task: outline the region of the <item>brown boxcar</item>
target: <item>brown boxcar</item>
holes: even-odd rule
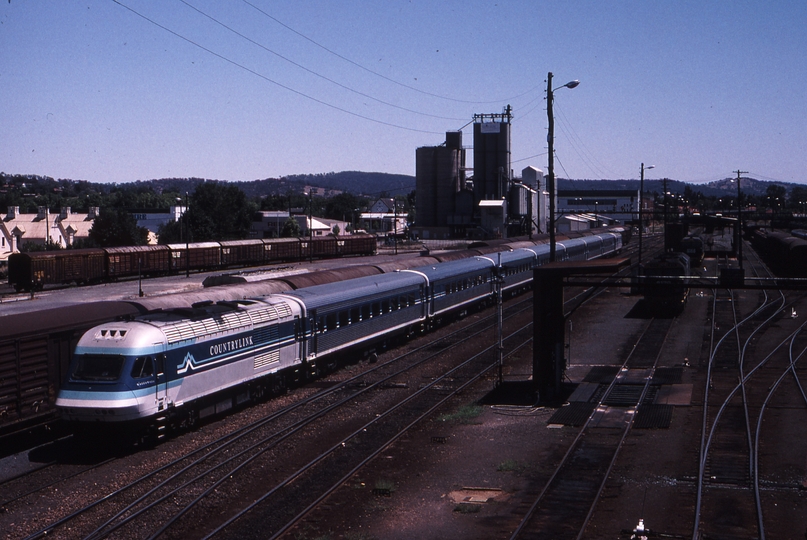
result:
[[[368,234],[358,234],[354,235],[342,235],[336,237],[337,243],[337,251],[339,256],[364,255],[372,255],[376,253],[377,249],[376,237]]]
[[[171,273],[180,273],[184,271],[214,269],[220,267],[220,252],[221,248],[218,242],[197,242],[199,243],[179,244],[167,244],[171,254]]]
[[[265,260],[267,263],[291,260],[299,260],[301,257],[301,244],[299,238],[275,238],[271,239],[263,239],[265,256]]]
[[[80,283],[99,281],[105,279],[105,252],[100,249],[75,249],[11,254],[9,258],[9,283],[17,290],[41,289],[44,285],[69,283],[73,282]]]
[[[109,248],[105,248],[107,267],[107,278],[112,279],[129,276],[146,275],[156,275],[169,273],[171,260],[169,248],[164,245],[149,245],[145,246],[133,246]]]
[[[336,237],[332,235],[326,236],[315,236],[311,238],[301,237],[302,258],[329,258],[337,256],[337,244]]]
[[[225,241],[219,242],[221,249],[221,264],[223,267],[230,266],[241,266],[260,265],[264,263],[264,244],[262,240],[258,239],[250,239],[246,240],[241,240]]]

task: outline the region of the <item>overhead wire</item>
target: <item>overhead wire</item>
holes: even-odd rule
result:
[[[436,98],[459,103],[474,104],[482,104],[501,103],[520,98],[542,87],[540,85],[533,87],[518,95],[502,99],[487,101],[477,101],[460,99],[429,92],[412,86],[396,80],[371,69],[351,59],[344,56],[307,36],[291,27],[255,5],[248,0],[242,0],[243,2],[288,30],[316,46],[344,61],[356,67],[382,79],[399,86],[421,94]]]
[[[208,48],[190,39],[146,16],[118,0],[111,0],[117,4],[150,23],[184,41],[230,64],[256,76],[268,82],[302,97],[330,108],[358,118],[382,125],[413,132],[433,134],[441,134],[442,132],[433,131],[409,127],[384,121],[354,112],[309,95],[272,79],[258,72]]]
[[[186,0],[178,0],[201,15],[224,28],[230,32],[275,56],[313,75],[348,91],[390,107],[411,113],[438,119],[451,120],[465,120],[465,118],[448,117],[444,116],[436,115],[404,107],[385,101],[350,87],[323,75],[269,48],[225,24],[214,17],[191,4]]]
[[[591,171],[601,179],[607,178],[608,176],[615,177],[616,175],[605,167],[598,163],[596,159],[588,150],[582,139],[578,136],[571,123],[566,116],[562,107],[555,102],[554,110],[559,112],[561,121],[558,124],[560,128],[566,135],[573,149],[583,161]]]

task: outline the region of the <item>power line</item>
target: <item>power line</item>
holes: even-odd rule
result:
[[[415,110],[396,105],[354,89],[338,82],[304,66],[290,59],[252,39],[220,21],[214,17],[194,6],[185,0],[179,0],[184,4],[198,13],[243,39],[253,44],[287,62],[313,75],[329,82],[344,89],[387,106],[411,113],[438,119],[451,120],[464,120],[465,118],[448,117],[436,115]]]
[[[364,66],[348,58],[325,46],[289,26],[270,14],[246,0],[242,0],[243,2],[290,31],[309,42],[342,60],[371,74],[381,78],[387,81],[412,91],[432,97],[454,102],[470,104],[483,104],[500,103],[514,100],[535,91],[541,87],[541,85],[536,86],[518,95],[511,97],[497,100],[487,101],[479,101],[465,100],[428,92],[393,79]]]
[[[309,95],[274,80],[258,72],[222,55],[164,26],[124,4],[119,0],[112,0],[112,1],[148,22],[177,37],[220,59],[279,87],[305,98],[330,108],[361,119],[387,126],[414,132],[433,134],[440,134],[443,132],[438,132],[407,127],[380,120],[357,113],[332,104]]]

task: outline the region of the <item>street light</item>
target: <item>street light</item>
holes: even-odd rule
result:
[[[640,182],[639,205],[639,239],[638,262],[639,266],[641,266],[642,258],[642,248],[643,226],[643,193],[644,171],[655,168],[653,164],[645,167],[644,163],[641,163],[640,174]]]
[[[547,79],[547,105],[548,127],[548,170],[547,187],[549,195],[549,220],[550,250],[550,262],[554,262],[556,257],[555,222],[555,187],[554,164],[554,127],[553,104],[553,94],[556,89],[552,89],[552,80],[553,74],[549,71]],[[576,87],[580,84],[578,80],[573,80],[557,88],[558,89],[566,87],[571,89]]]
[[[189,262],[190,264],[189,258],[190,254],[189,247],[189,240],[191,232],[189,227],[185,238],[186,244],[186,278],[189,278]],[[188,193],[186,190],[185,195],[185,210],[183,210],[183,217],[188,208]]]

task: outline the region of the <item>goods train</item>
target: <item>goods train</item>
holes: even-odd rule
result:
[[[66,378],[55,402],[63,418],[79,426],[102,427],[157,440],[172,430],[192,426],[200,419],[283,390],[289,383],[307,380],[336,367],[337,363],[371,353],[394,339],[412,335],[494,298],[496,274],[503,276],[504,290],[512,293],[530,286],[534,267],[549,261],[549,245],[530,245],[526,247],[426,265],[239,300],[199,303],[188,309],[163,310],[102,324],[88,330],[79,340]],[[620,233],[605,233],[557,242],[556,260],[586,260],[616,253],[623,247]]]
[[[141,275],[145,277],[181,273],[187,271],[207,271],[239,266],[253,266],[289,261],[359,255],[373,255],[376,251],[376,238],[367,234],[352,235],[302,238],[257,239],[211,242],[90,249],[63,250],[12,254],[9,258],[8,283],[18,291],[40,289],[47,285],[74,283],[82,284],[109,281]]]
[[[761,229],[752,231],[752,243],[759,254],[763,256],[767,263],[777,274],[786,276],[801,277],[807,276],[807,241],[805,231],[801,230],[795,230],[791,233]]]

